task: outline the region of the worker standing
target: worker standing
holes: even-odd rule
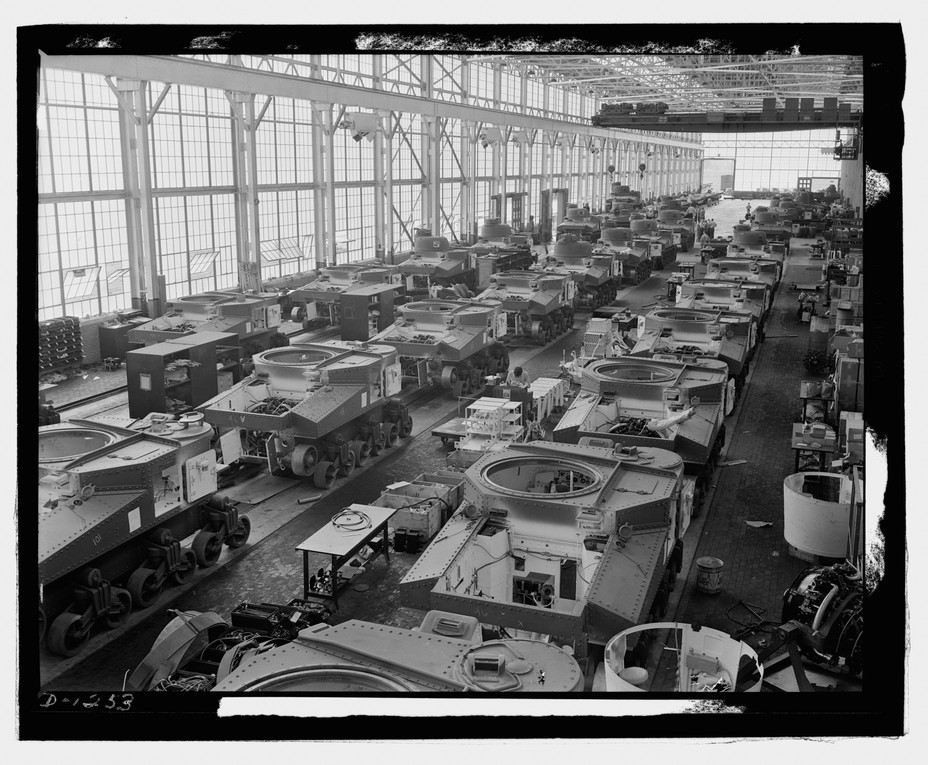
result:
[[[701,247],[705,247],[709,244],[710,238],[707,232],[704,231],[700,237],[699,240]]]
[[[708,222],[707,229],[710,239],[714,237],[715,230],[716,226],[715,220],[710,218]]]
[[[751,214],[751,204],[747,202],[746,209],[746,218],[750,218]]]
[[[685,217],[695,218],[696,214],[696,209],[694,206],[690,205],[686,211],[685,213]]]
[[[530,384],[530,378],[527,372],[525,372],[521,366],[518,366],[508,372],[506,383],[508,386],[519,387],[528,387]]]

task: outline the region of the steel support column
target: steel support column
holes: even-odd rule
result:
[[[311,108],[312,114],[312,156],[313,166],[312,170],[314,189],[313,193],[314,231],[314,247],[316,266],[317,270],[322,269],[326,262],[326,228],[325,209],[326,185],[324,167],[324,129],[322,109],[323,105],[313,103]]]
[[[120,96],[118,109],[119,121],[119,138],[122,161],[123,182],[126,192],[125,209],[131,306],[135,309],[147,310],[147,290],[145,272],[145,257],[142,233],[141,200],[139,177],[138,148],[134,103],[135,95],[138,88],[138,81],[119,79],[114,87]]]

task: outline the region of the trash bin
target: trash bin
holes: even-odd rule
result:
[[[721,590],[721,577],[724,566],[724,562],[718,558],[710,557],[703,557],[696,560],[697,568],[697,587],[699,591],[708,594],[718,594]]]

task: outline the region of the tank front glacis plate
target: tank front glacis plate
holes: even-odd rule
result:
[[[660,531],[649,531],[635,534],[621,548],[614,544],[609,545],[605,551],[591,583],[588,598],[588,621],[591,626],[590,640],[604,642],[620,631],[645,621],[664,572],[663,555],[666,534]],[[650,572],[650,576],[642,576],[641,571]]]

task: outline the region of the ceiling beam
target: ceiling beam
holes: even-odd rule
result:
[[[617,138],[636,141],[644,140],[678,148],[701,148],[700,144],[671,138],[645,137],[640,132],[607,130],[586,124],[436,100],[414,96],[298,77],[291,75],[229,66],[185,57],[104,55],[52,56],[41,53],[40,64],[49,68],[166,83],[176,83],[219,90],[227,90],[380,110],[395,111],[529,129],[554,130],[604,138]]]

